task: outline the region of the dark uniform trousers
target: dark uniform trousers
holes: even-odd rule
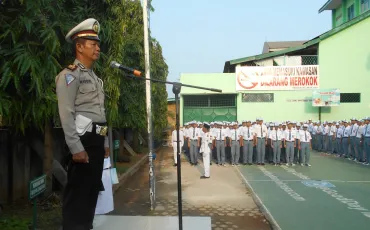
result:
[[[68,181],[64,191],[63,202],[63,209],[62,213],[63,217],[63,230],[89,230],[93,222],[98,196],[100,191],[104,191],[104,187],[101,180],[102,176],[105,152],[104,145],[104,137],[95,133],[95,124],[92,132],[86,132],[80,139],[89,157],[89,163],[76,163],[71,161],[68,168]]]

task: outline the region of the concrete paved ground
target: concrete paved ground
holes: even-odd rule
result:
[[[306,229],[324,230],[331,229],[342,230],[354,229],[359,230],[364,229],[370,229],[370,167],[330,155],[314,153],[311,159],[312,167],[295,166],[293,167],[268,165],[264,167],[260,166],[240,166],[238,169],[248,183],[263,203],[261,208],[266,208],[281,229],[287,230]]]
[[[259,210],[252,198],[236,168],[229,166],[225,167],[213,165],[211,167],[211,178],[203,180],[199,178],[202,174],[202,166],[201,162],[196,166],[192,166],[183,158],[182,170],[183,216],[210,216],[212,220],[212,229],[217,230],[236,229],[240,230],[247,229],[256,230],[261,229],[271,229],[270,225]],[[148,175],[148,165],[146,165],[139,171],[125,184],[119,189],[115,195],[115,210],[109,215],[122,216],[177,216],[177,180],[176,167],[172,167],[173,163],[172,149],[168,148],[164,148],[157,153],[156,168],[156,176],[157,180],[156,189],[156,194],[157,206],[154,211],[150,211]]]

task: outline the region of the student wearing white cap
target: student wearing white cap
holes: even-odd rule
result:
[[[356,136],[355,140],[356,140],[355,144],[357,156],[357,160],[360,162],[364,162],[363,157],[364,159],[363,150],[363,144],[362,146],[363,140],[363,134],[365,126],[364,125],[364,120],[358,120],[357,123],[358,126],[356,132]]]
[[[322,126],[320,121],[318,121],[317,126],[317,133],[316,131],[317,143],[316,150],[320,152],[321,151],[323,150],[323,126]]]
[[[187,136],[188,136],[188,146],[190,150],[190,164],[194,166],[198,164],[198,158],[197,160],[198,152],[198,140],[200,136],[200,131],[197,127],[197,123],[194,121],[192,122],[191,123],[192,127],[189,128]]]
[[[343,155],[345,158],[349,158],[349,149],[350,141],[351,126],[346,122],[348,121],[344,121],[344,126],[343,130],[342,141]]]
[[[177,148],[177,131],[174,126],[173,129],[171,137],[171,145],[173,148],[174,166],[177,166],[177,154],[180,154],[183,146],[184,135],[183,130],[180,129],[179,132],[179,140],[180,148],[178,153]]]
[[[216,140],[217,156],[217,164],[220,165],[226,166],[225,161],[225,148],[226,142],[227,130],[222,127],[224,123],[220,122],[218,124],[218,128],[214,130],[214,132],[213,136],[214,136]]]
[[[357,123],[357,119],[356,118],[352,118],[351,120],[350,131],[350,140],[349,144],[350,152],[351,157],[348,158],[351,160],[356,160],[356,136],[358,127]]]
[[[335,122],[330,121],[329,123],[328,140],[328,144],[327,153],[332,154],[334,153],[335,141],[335,135],[334,135],[336,131],[336,127],[334,123]]]
[[[335,130],[334,134],[335,138],[335,151],[338,156],[342,154],[343,152],[343,150],[341,142],[342,137],[343,133],[343,129],[341,128],[339,123],[337,122],[335,126]]]
[[[210,178],[210,155],[212,152],[210,146],[211,142],[212,144],[213,137],[211,133],[209,131],[210,127],[209,123],[205,122],[203,125],[202,130],[202,135],[198,142],[198,146],[200,146],[200,152],[203,156],[204,173],[205,174],[199,178],[203,179],[207,179]],[[201,143],[200,141],[201,139]]]
[[[253,127],[251,127],[251,121],[249,120],[245,120],[247,121],[243,121],[243,126],[241,130],[241,135],[243,139],[241,145],[243,148],[243,164],[245,165],[250,164],[248,165],[252,165],[253,161],[253,154],[254,136]]]
[[[296,133],[292,128],[292,124],[293,123],[289,122],[287,131],[286,129],[285,131],[284,136],[284,145],[286,149],[286,164],[287,166],[292,165],[290,166],[295,166],[294,162],[293,164],[294,158],[294,148],[296,144],[295,140],[296,138]]]
[[[370,123],[370,117],[367,117],[365,121],[366,125],[364,129],[363,136],[364,134],[364,144],[366,160],[365,164],[368,165],[370,165],[370,126],[369,121]]]
[[[263,124],[263,120],[264,119],[260,118],[256,120],[259,122],[255,125],[254,131],[253,129],[254,133],[255,142],[257,146],[256,151],[257,149],[257,165],[265,165],[265,151],[267,140],[267,135],[268,131],[266,126],[267,125]]]
[[[312,150],[311,139],[312,139],[310,134],[307,129],[308,129],[308,125],[306,123],[303,127],[303,131],[301,131],[301,135],[300,135],[298,144],[300,152],[302,156],[301,166],[305,165],[308,166],[312,166],[309,164],[310,158],[310,150]]]
[[[275,122],[274,129],[270,131],[269,138],[271,141],[271,146],[273,150],[273,162],[275,166],[278,165],[280,165],[280,159],[282,143],[282,132],[279,128],[279,124]]]
[[[267,138],[266,153],[266,159],[268,163],[273,163],[273,154],[272,141],[270,137],[271,132],[274,130],[274,123],[272,122],[268,123],[266,125],[268,128]]]
[[[231,164],[233,165],[237,165],[239,164],[240,152],[240,148],[242,140],[242,137],[240,129],[238,129],[238,123],[236,122],[232,122],[234,123],[231,123],[233,127],[229,131],[229,137],[231,140]]]

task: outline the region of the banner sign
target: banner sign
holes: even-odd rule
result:
[[[254,67],[244,66],[236,68],[236,91],[262,90],[268,91],[275,90],[302,90],[319,89],[319,72],[318,65],[305,65],[303,66],[274,66]]]
[[[314,107],[329,106],[339,106],[340,104],[340,90],[338,89],[321,89],[319,90],[314,90],[312,100],[313,98],[312,104]]]

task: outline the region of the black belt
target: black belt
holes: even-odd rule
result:
[[[245,141],[251,141],[253,140],[248,140],[242,139]]]

